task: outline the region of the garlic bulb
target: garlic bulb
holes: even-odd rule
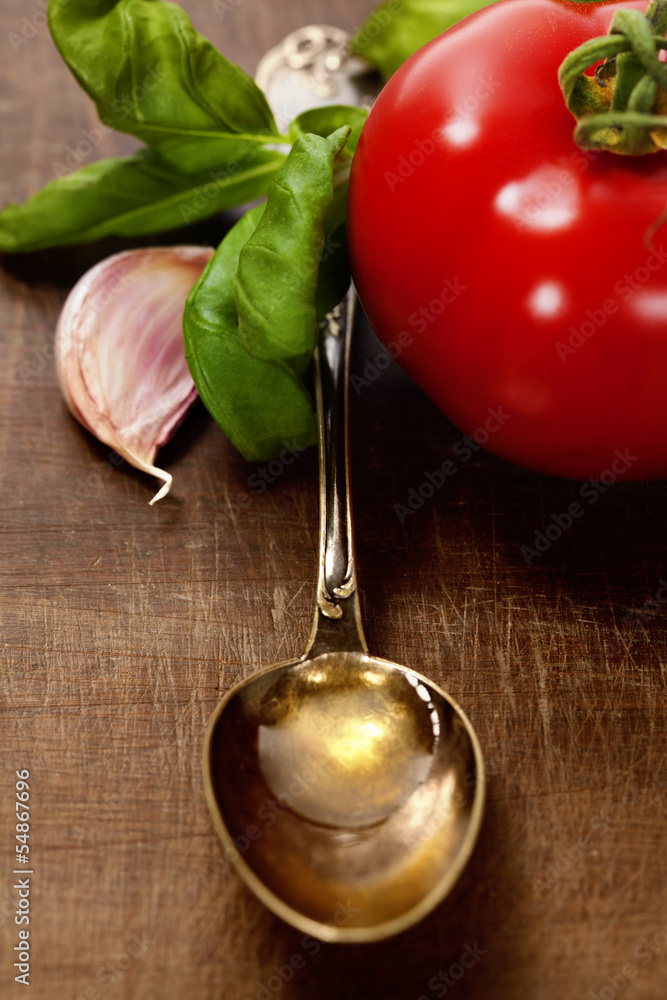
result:
[[[90,269],[73,288],[60,314],[55,337],[56,368],[63,395],[73,415],[85,427],[135,467],[155,476],[165,484],[149,503],[153,504],[169,492],[173,477],[153,464],[158,449],[169,440],[198,395],[185,360],[182,321],[185,299],[214,252],[210,248],[181,246],[130,250],[110,257]]]

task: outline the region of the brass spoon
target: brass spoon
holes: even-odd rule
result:
[[[209,725],[204,748],[204,774],[208,804],[227,857],[256,896],[277,915],[300,930],[329,942],[366,942],[380,940],[408,928],[429,913],[452,888],[473,850],[482,819],[485,785],[482,751],[470,721],[454,700],[430,680],[410,668],[369,655],[362,629],[353,551],[347,431],[350,332],[354,321],[356,297],[354,291],[321,323],[317,356],[320,474],[320,557],[315,616],[307,650],[300,659],[269,667],[235,685],[217,706]]]

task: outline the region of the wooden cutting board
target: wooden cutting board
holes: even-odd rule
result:
[[[225,865],[204,802],[200,761],[205,724],[222,692],[253,668],[299,654],[306,644],[314,592],[317,531],[317,457],[305,452],[259,494],[252,472],[200,408],[161,457],[176,479],[170,498],[150,508],[151,482],[122,466],[68,416],[57,389],[51,344],[57,315],[69,289],[89,265],[128,244],[110,240],[101,245],[3,259],[0,269],[0,468],[2,500],[0,555],[2,796],[0,803],[0,980],[3,998],[23,995],[12,964],[18,939],[14,828],[15,770],[31,772],[30,993],[31,1000],[251,1000],[333,998],[529,1000],[659,999],[667,994],[665,641],[667,608],[641,613],[666,577],[667,504],[664,483],[615,486],[529,568],[520,549],[578,496],[579,485],[522,471],[480,451],[458,460],[458,473],[419,510],[400,521],[394,508],[453,452],[461,436],[395,366],[353,396],[353,478],[358,556],[367,638],[372,651],[415,667],[446,687],[467,710],[481,739],[490,776],[487,814],[477,851],[453,894],[430,918],[395,940],[364,947],[326,946],[310,941],[267,912]],[[54,167],[96,122],[96,114],[54,51],[38,5],[3,2],[0,6],[2,149],[1,201],[22,200],[54,176]],[[195,25],[251,73],[261,53],[299,25],[320,20],[351,29],[368,14],[367,0],[229,1],[225,6],[186,0]],[[380,348],[368,328],[357,341],[351,370],[361,376]],[[161,240],[217,242],[225,228],[219,221]],[[134,141],[109,134],[87,158],[129,151]],[[9,34],[31,35],[15,52]]]

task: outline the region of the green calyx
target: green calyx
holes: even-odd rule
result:
[[[667,0],[653,0],[645,14],[633,9],[620,9],[614,16],[608,35],[588,41],[567,56],[559,70],[559,82],[569,109],[577,120],[574,136],[575,141],[581,148],[603,150],[623,155],[641,155],[667,149],[667,65],[659,60],[659,52],[667,48]],[[593,76],[585,74],[593,66],[597,67]]]

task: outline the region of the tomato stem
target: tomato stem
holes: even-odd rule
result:
[[[620,9],[614,14],[608,35],[588,41],[567,56],[559,70],[559,80],[568,107],[578,121],[573,137],[581,148],[604,150],[625,155],[643,155],[667,148],[667,74],[659,53],[667,48],[667,0],[652,0],[645,14],[633,9]],[[593,75],[589,72],[593,66],[597,67]]]

